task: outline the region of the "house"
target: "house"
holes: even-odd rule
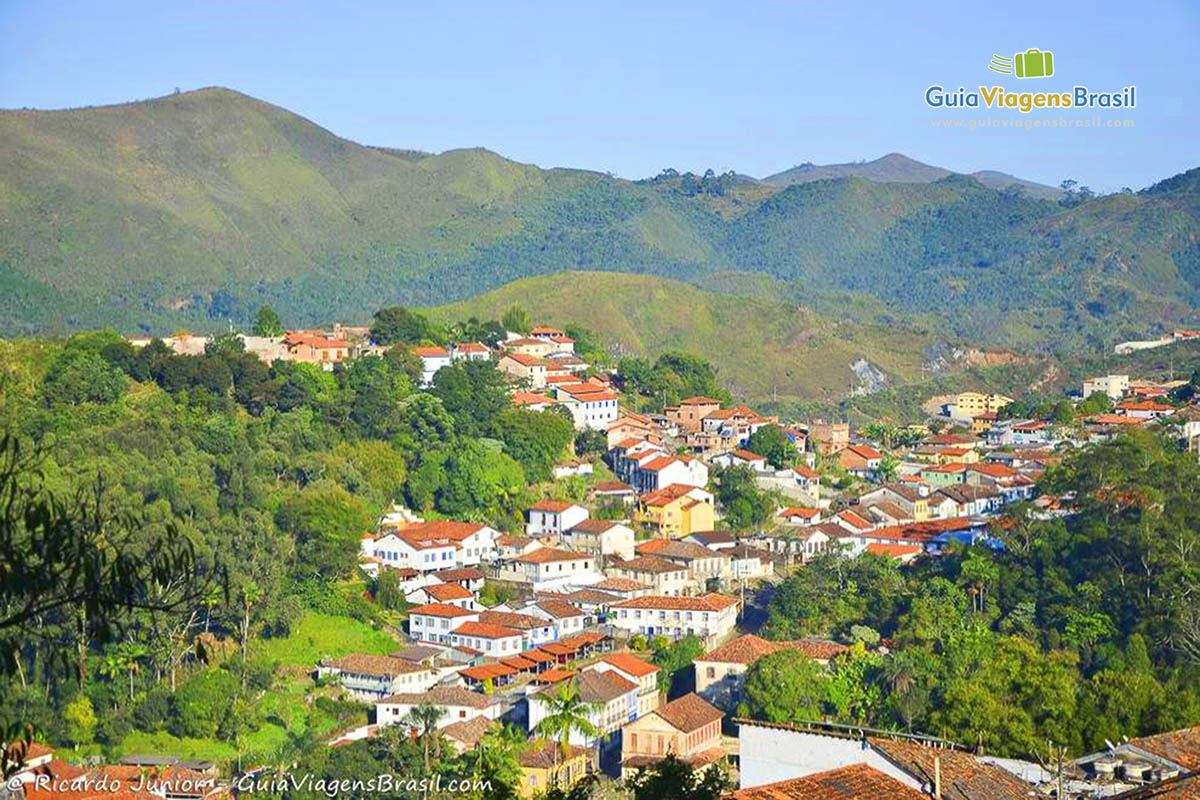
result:
[[[985,434],[989,445],[993,447],[1029,446],[1046,445],[1049,441],[1050,427],[1049,423],[1039,420],[1002,420],[992,425]]]
[[[726,636],[733,630],[737,620],[738,604],[736,598],[714,593],[710,593],[695,597],[669,596],[645,596],[613,604],[610,623],[629,632],[650,636],[661,635],[674,639],[695,635],[706,641],[716,641]]]
[[[350,342],[340,339],[332,339],[325,337],[322,331],[298,331],[286,333],[283,342],[286,353],[286,360],[290,360],[317,365],[326,370],[332,370],[334,365],[348,358],[351,346]]]
[[[1139,401],[1127,401],[1117,404],[1116,409],[1117,413],[1137,419],[1144,420],[1158,419],[1175,413],[1176,409],[1171,405],[1151,400],[1143,400]]]
[[[715,511],[713,494],[703,489],[685,484],[673,484],[664,488],[642,495],[639,501],[638,511],[635,517],[644,524],[655,529],[660,537],[681,538],[698,531],[712,530],[714,526]]]
[[[991,486],[999,493],[1003,503],[1010,503],[1032,498],[1035,488],[1035,481],[1029,476],[1002,464],[994,463],[968,465],[964,481],[971,486]]]
[[[546,546],[544,543],[533,537],[502,535],[496,541],[499,560],[512,560]]]
[[[967,470],[970,465],[959,462],[948,463],[923,467],[919,474],[921,480],[934,487],[939,487],[965,483]]]
[[[479,361],[488,360],[491,355],[490,349],[484,344],[477,342],[455,343],[451,350],[451,360],[454,362],[467,361]]]
[[[488,657],[499,658],[515,655],[522,651],[524,638],[521,631],[495,624],[479,621],[467,621],[458,625],[450,634],[450,643],[453,647],[477,652]]]
[[[558,536],[588,518],[589,512],[584,506],[571,502],[547,499],[541,501],[530,507],[526,531],[531,536]]]
[[[813,525],[821,522],[821,514],[820,509],[792,506],[779,509],[774,517],[782,524],[788,526],[804,526]]]
[[[814,525],[798,527],[773,534],[760,534],[746,541],[764,549],[769,553],[789,559],[796,559],[802,563],[808,562],[827,549],[831,541],[840,537],[845,529],[835,523],[818,523]]]
[[[406,718],[413,709],[425,703],[435,705],[445,712],[436,725],[441,729],[457,722],[480,718],[491,720],[499,719],[501,710],[499,703],[483,694],[459,686],[437,686],[420,693],[397,693],[375,702],[376,724],[381,726],[404,724],[409,724]]]
[[[427,666],[417,665],[396,657],[358,653],[354,653],[341,658],[323,658],[317,669],[317,677],[336,677],[344,689],[353,696],[360,699],[374,700],[403,691],[418,692],[425,691],[437,681],[437,672]]]
[[[555,389],[557,399],[571,413],[575,428],[579,430],[591,429],[605,430],[609,424],[619,418],[618,397],[615,391],[588,383],[558,384]]]
[[[932,517],[937,518],[943,515],[934,513],[935,501],[939,495],[952,501],[958,508],[957,513],[944,515],[947,518],[955,516],[974,516],[994,512],[1000,507],[1002,498],[995,487],[985,485],[964,483],[964,484],[941,487],[929,500]]]
[[[817,451],[823,455],[833,454],[843,449],[849,445],[850,432],[848,423],[826,423],[822,421],[817,421],[809,426],[809,439],[816,441]]]
[[[423,605],[433,603],[453,605],[469,610],[475,610],[479,609],[474,593],[457,583],[436,583],[423,586],[407,594],[405,598],[407,602],[418,605]]]
[[[766,471],[768,467],[766,458],[753,452],[741,449],[737,449],[714,456],[711,460],[713,464],[723,468],[740,467],[745,467],[757,472]]]
[[[380,566],[399,569],[410,568],[419,572],[428,572],[452,566],[457,563],[458,546],[454,541],[447,539],[424,538],[417,536],[409,535],[407,531],[388,532],[378,537],[364,537],[360,544],[361,555],[369,559],[377,559]]]
[[[893,502],[916,521],[924,521],[930,517],[928,497],[930,493],[929,487],[921,485],[909,485],[902,483],[889,483],[877,488],[872,489],[859,496],[858,501],[859,505],[870,505],[880,502]]]
[[[411,349],[422,360],[422,370],[421,387],[427,387],[431,385],[435,374],[444,367],[449,367],[452,362],[451,352],[439,346],[419,346]]]
[[[741,691],[746,673],[752,665],[764,656],[783,650],[791,651],[814,660],[826,667],[836,656],[849,650],[845,645],[818,639],[809,639],[790,641],[770,641],[752,634],[745,634],[729,641],[700,657],[694,661],[695,691],[712,704],[728,710],[734,710],[741,699]]]
[[[554,344],[549,338],[535,337],[519,337],[502,342],[501,346],[505,353],[525,355],[540,358],[545,358],[557,349]]]
[[[742,406],[712,412],[701,420],[701,432],[719,437],[723,450],[744,446],[754,432],[760,428],[775,422],[773,418],[764,418],[752,409]]]
[[[658,687],[658,677],[660,668],[626,652],[611,653],[584,670],[611,671],[637,685],[637,717],[644,716],[658,708],[660,701],[660,695]]]
[[[701,487],[708,485],[709,475],[708,467],[695,457],[663,454],[639,464],[633,472],[631,483],[638,492],[652,492],[673,484]]]
[[[530,390],[539,390],[545,388],[547,384],[547,362],[541,358],[520,353],[506,352],[497,360],[497,368],[518,381],[523,382]]]
[[[701,427],[702,421],[708,415],[719,410],[721,405],[719,400],[712,398],[700,396],[694,396],[682,399],[678,406],[666,408],[664,412],[668,420],[680,430],[686,432],[698,431]]]
[[[456,721],[441,729],[441,735],[448,742],[455,753],[460,754],[474,750],[490,728],[499,726],[500,723],[481,716],[465,720]]]
[[[1073,762],[1070,766],[1092,782],[1103,785],[1105,796],[1125,797],[1125,794],[1114,794],[1128,787],[1131,791],[1139,788],[1150,789],[1146,784],[1175,778],[1184,773],[1200,774],[1200,726],[1122,741],[1103,751],[1084,756]],[[1147,791],[1145,796],[1167,800],[1177,795]],[[1200,785],[1178,795],[1182,799],[1200,796],[1193,793]]]
[[[546,615],[536,616],[530,613],[520,613],[495,609],[481,611],[478,622],[488,625],[500,627],[518,633],[522,638],[521,649],[526,650],[539,646],[559,641],[558,626]]]
[[[635,550],[635,535],[633,529],[619,522],[595,519],[586,519],[571,527],[564,536],[564,542],[579,552],[602,556],[613,556],[625,560],[633,558]]]
[[[567,584],[589,585],[599,580],[602,576],[598,566],[598,557],[588,554],[572,552],[552,547],[544,547],[513,559],[511,562],[520,579],[532,583],[535,592]]]
[[[629,560],[612,562],[606,571],[610,576],[626,579],[650,587],[649,591],[655,594],[667,596],[675,596],[684,594],[692,584],[686,565],[654,556],[639,556]],[[601,584],[595,584],[593,588],[600,588]]]
[[[839,526],[852,533],[872,530],[877,527],[876,523],[849,509],[844,509],[833,516],[830,521]]]
[[[869,554],[893,559],[902,564],[906,564],[925,554],[925,547],[919,544],[897,544],[885,542],[871,542],[866,545],[865,552]]]
[[[485,575],[481,570],[471,567],[464,567],[441,570],[431,573],[429,576],[445,583],[457,583],[477,596],[485,582]]]
[[[684,541],[703,546],[715,550],[726,550],[737,544],[737,539],[733,532],[726,530],[719,531],[701,531],[693,533],[683,539]]]
[[[552,406],[557,404],[557,400],[545,394],[541,393],[521,391],[517,391],[512,394],[511,401],[513,406],[533,411],[543,411]]]
[[[559,599],[541,599],[523,608],[522,613],[549,621],[554,626],[555,640],[560,640],[582,632],[585,624],[586,614],[583,610],[567,600]]]
[[[884,773],[865,764],[860,763],[802,777],[787,779],[729,793],[727,800],[882,800],[927,800],[928,796],[923,792],[906,785]]]
[[[478,621],[480,611],[442,603],[431,603],[409,610],[409,636],[417,640],[449,645],[453,643],[451,635],[455,629],[469,621]]]
[[[743,790],[861,765],[868,767],[922,794],[940,788],[945,799],[951,789],[961,798],[986,798],[990,800],[1026,800],[1035,793],[1033,786],[1006,770],[972,754],[957,749],[953,743],[931,737],[896,733],[878,736],[864,735],[861,729],[829,723],[814,722],[805,724],[771,723],[742,719],[739,723],[740,785]]]
[[[1113,400],[1119,400],[1129,391],[1129,375],[1121,375],[1111,374],[1102,377],[1085,379],[1083,383],[1082,392],[1084,400],[1096,393],[1103,393]]]
[[[528,723],[530,731],[535,731],[538,725],[549,713],[553,696],[573,684],[583,702],[592,705],[586,716],[599,733],[590,737],[575,730],[570,731],[568,740],[572,745],[608,749],[618,741],[621,728],[638,717],[638,697],[639,685],[615,671],[587,669],[568,680],[547,688],[530,696],[528,703]]]
[[[731,573],[729,577],[735,581],[757,580],[773,576],[775,572],[774,565],[770,552],[742,543],[726,551],[731,559]]]
[[[592,487],[591,495],[594,500],[601,501],[619,502],[624,505],[631,505],[637,502],[637,491],[630,485],[618,480],[599,481]]]
[[[495,543],[500,533],[487,525],[446,520],[404,524],[398,527],[398,535],[406,541],[415,542],[431,542],[440,545],[449,543],[454,547],[453,565],[462,567],[478,565],[482,561],[494,559],[497,553]],[[425,568],[420,564],[436,563],[447,559],[438,558],[409,565],[419,569]],[[450,566],[442,563],[439,568]]]
[[[949,416],[954,419],[969,420],[982,413],[997,413],[1005,406],[1013,402],[1012,398],[994,393],[964,392],[954,396],[949,405]]]
[[[863,479],[869,479],[873,478],[882,461],[882,453],[867,445],[850,445],[838,451],[833,455],[840,466],[849,473]]]
[[[571,477],[592,475],[594,472],[594,466],[592,462],[584,460],[576,459],[558,462],[554,465],[552,474],[555,480],[559,480]]]
[[[699,769],[724,759],[724,751],[720,748],[722,712],[695,693],[690,693],[663,705],[653,712],[630,723],[622,731],[622,776],[627,777],[640,768],[654,764],[672,754]]]
[[[561,746],[556,742],[551,741],[534,749],[521,751],[517,757],[522,773],[522,778],[518,789],[519,795],[523,798],[530,798],[535,795],[544,793],[547,789],[556,787],[566,790],[577,783],[588,774],[592,756],[592,751],[586,748],[570,746],[566,754],[556,751]]]
[[[632,438],[647,440],[655,444],[661,444],[662,438],[659,427],[650,417],[630,412],[626,412],[610,423],[606,429],[607,445],[610,449],[619,442]]]
[[[636,549],[639,555],[653,557],[676,563],[687,568],[690,581],[703,590],[712,584],[714,589],[719,587],[721,581],[728,579],[732,575],[731,555],[725,551],[711,549],[701,545],[684,541],[665,539],[652,539],[638,545]]]

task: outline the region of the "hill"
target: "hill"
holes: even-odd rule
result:
[[[884,183],[931,183],[958,173],[945,168],[929,165],[898,153],[891,153],[871,161],[824,165],[818,165],[808,162],[761,179],[765,183],[777,186],[789,186],[799,183],[853,177]],[[1059,189],[992,170],[976,171],[970,175],[989,188],[1002,189],[1012,186],[1019,187],[1027,196],[1045,199],[1058,199],[1062,193]]]
[[[382,304],[432,305],[466,298],[527,277],[577,270],[648,274],[736,292],[748,273],[769,279],[775,295],[851,325],[865,308],[879,324],[919,313],[939,337],[1003,348],[1099,348],[1107,338],[1138,338],[1171,326],[1196,323],[1200,304],[1200,171],[1187,172],[1140,193],[1098,198],[1071,208],[1024,193],[1002,190],[895,155],[878,160],[875,178],[833,176],[781,186],[736,175],[680,175],[669,170],[652,180],[632,182],[585,170],[539,169],[479,148],[432,154],[366,146],[343,139],[288,111],[226,89],[208,89],[125,105],[64,111],[0,111],[0,332],[60,331],[106,325],[157,332],[245,323],[260,304],[272,303],[292,326],[364,319]]]
[[[599,332],[614,354],[654,356],[676,350],[704,355],[718,370],[719,378],[739,397],[749,400],[773,399],[780,403],[835,399],[883,377],[872,389],[894,382],[904,383],[919,379],[926,356],[938,340],[928,327],[915,322],[894,322],[890,325],[852,321],[874,313],[864,306],[848,320],[825,316],[783,298],[785,290],[760,276],[728,274],[716,279],[724,291],[708,291],[680,281],[651,276],[603,272],[565,272],[520,280],[474,298],[427,310],[433,319],[447,323],[471,317],[497,319],[512,305],[520,305],[535,315],[538,322],[560,325],[575,323]]]

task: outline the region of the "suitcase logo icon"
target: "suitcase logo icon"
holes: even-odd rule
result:
[[[988,68],[994,72],[1013,75],[1019,79],[1051,77],[1054,73],[1054,62],[1052,52],[1040,50],[1036,48],[1031,48],[1024,52],[1016,54],[1010,58],[997,55],[993,55]]]

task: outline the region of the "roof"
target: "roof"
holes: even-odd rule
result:
[[[656,491],[650,492],[641,497],[641,502],[648,506],[664,506],[676,501],[698,489],[698,487],[682,484],[672,484]]]
[[[483,623],[518,630],[525,630],[548,627],[551,622],[532,615],[510,612],[489,610],[479,613],[479,621]]]
[[[455,521],[451,520],[437,520],[405,525],[399,529],[399,533],[408,538],[419,540],[434,539],[438,540],[463,541],[487,526],[481,524]]]
[[[482,580],[486,577],[481,570],[469,567],[462,567],[436,571],[431,574],[444,582],[459,581]]]
[[[465,599],[472,598],[474,595],[468,590],[457,583],[451,582],[425,586],[423,589],[428,597],[434,601],[440,603],[445,603],[451,600]]]
[[[426,702],[440,706],[461,706],[479,709],[486,709],[492,705],[494,701],[482,694],[459,686],[436,686],[422,693],[399,693],[385,698],[378,703],[412,705],[419,705]]]
[[[1193,771],[1200,770],[1200,726],[1130,740],[1129,744],[1177,764],[1185,770]]]
[[[648,590],[653,587],[635,580],[621,577],[610,577],[600,582],[590,585],[589,588],[605,591],[627,592],[631,591]]]
[[[550,499],[543,499],[530,507],[530,511],[539,511],[549,513],[560,513],[570,508],[578,505],[577,503]]]
[[[463,745],[468,749],[472,749],[481,740],[488,729],[494,725],[499,725],[499,723],[482,716],[478,716],[470,719],[457,721],[446,726],[440,730],[442,735]]]
[[[520,353],[511,352],[507,352],[503,355],[501,360],[512,360],[523,366],[529,367],[546,366],[545,360],[532,356]]]
[[[549,405],[557,402],[552,398],[543,394],[531,392],[517,392],[512,395],[511,401],[513,405],[520,407],[520,406],[540,404],[545,404]]]
[[[800,476],[809,480],[816,480],[820,478],[820,474],[816,471],[806,465],[801,464],[792,466],[792,471]]]
[[[522,635],[520,631],[515,629],[485,622],[468,621],[456,628],[453,633],[460,636],[471,636],[488,639],[498,639],[514,637],[518,637]]]
[[[490,352],[487,346],[478,342],[466,342],[453,345],[455,350],[463,352],[468,352],[485,353]]]
[[[832,641],[817,639],[806,639],[786,641],[770,641],[751,634],[746,634],[730,641],[695,660],[705,662],[751,664],[766,655],[783,650],[797,651],[810,658],[827,661],[848,650],[847,646]]]
[[[716,530],[714,531],[704,531],[691,533],[688,538],[691,538],[704,545],[710,546],[716,544],[731,544],[736,542],[736,539],[732,532],[727,530]]]
[[[586,560],[592,557],[581,553],[572,552],[552,547],[544,547],[513,559],[517,562],[534,564],[564,561]]]
[[[399,675],[427,671],[426,667],[419,666],[399,657],[358,653],[353,653],[341,658],[322,659],[321,665],[355,673],[393,677]]]
[[[647,554],[663,559],[683,561],[692,561],[700,559],[728,558],[728,554],[722,551],[711,549],[700,544],[685,541],[665,539],[651,539],[638,545],[635,550],[641,554]]]
[[[932,783],[935,772],[935,759],[939,761],[942,787],[954,787],[960,795],[998,800],[1027,800],[1032,787],[1005,769],[987,764],[968,753],[942,748],[935,748],[913,742],[872,737],[868,739],[870,746],[898,767],[922,782]]]
[[[685,567],[676,562],[654,556],[640,556],[626,561],[618,562],[612,565],[612,569],[626,571],[656,574],[685,571]]]
[[[645,596],[622,601],[613,605],[614,608],[667,610],[683,610],[717,612],[737,605],[737,598],[715,593],[708,593],[698,597]]]
[[[571,527],[571,532],[578,532],[588,534],[599,534],[607,531],[622,524],[621,522],[597,519],[587,519]]]
[[[729,795],[729,800],[883,800],[925,800],[926,795],[863,763],[859,763],[827,771],[736,791]]]
[[[413,352],[417,355],[423,358],[432,358],[439,357],[448,358],[450,354],[447,350],[441,347],[433,346],[419,346],[412,348]]]
[[[544,612],[557,619],[585,616],[584,612],[569,602],[564,600],[551,599],[538,601],[535,605]]]
[[[659,667],[649,663],[629,653],[619,652],[605,656],[602,661],[626,673],[640,678],[659,672]]]
[[[551,769],[563,759],[563,753],[555,751],[560,745],[554,742],[549,742],[537,749],[521,752],[517,756],[519,763],[523,768],[532,769]],[[585,748],[569,745],[569,753],[566,760],[588,756],[590,751]]]
[[[607,481],[602,481],[595,484],[593,491],[597,493],[628,493],[633,491],[633,487],[630,485],[618,480],[611,480]]]
[[[600,702],[607,702],[629,693],[637,690],[638,686],[613,672],[609,671],[586,670],[580,673],[576,679],[582,701],[591,703]]]
[[[656,713],[679,731],[687,733],[697,730],[712,722],[720,720],[724,716],[723,712],[693,692],[685,695],[658,708]]]
[[[409,610],[409,615],[417,614],[431,616],[453,618],[453,617],[472,616],[478,612],[476,612],[456,606],[444,603],[435,602],[422,605]]]
[[[895,544],[884,542],[873,542],[866,545],[866,552],[875,555],[884,556],[894,558],[900,558],[918,555],[924,552],[924,548],[920,545]]]

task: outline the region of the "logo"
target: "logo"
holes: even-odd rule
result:
[[[1028,114],[1038,110],[1076,109],[1128,109],[1137,107],[1137,86],[1130,85],[1104,91],[1095,91],[1087,85],[1078,84],[1036,91],[1007,91],[1002,85],[979,86],[974,91],[961,84],[956,90],[943,84],[933,84],[926,89],[925,102],[928,107],[942,109],[957,108],[968,109],[983,108]],[[1055,76],[1055,60],[1052,51],[1031,48],[1010,57],[994,54],[988,64],[988,70],[1020,79],[1047,78]]]
[[[1017,53],[1011,58],[1001,56],[993,54],[989,67],[994,72],[1013,75],[1019,79],[1051,77],[1054,73],[1054,63],[1053,54],[1049,51],[1043,51],[1036,48],[1031,48],[1023,53]]]

